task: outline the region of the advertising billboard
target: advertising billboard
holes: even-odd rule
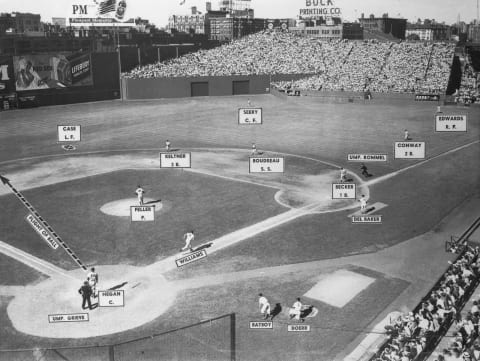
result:
[[[70,5],[67,17],[67,25],[74,27],[131,27],[136,25],[134,19],[127,16],[128,12],[127,0],[106,0],[102,1],[98,0],[83,0]]]
[[[301,18],[325,17],[325,18],[334,17],[341,17],[342,13],[341,9],[336,2],[339,0],[304,0],[304,6],[299,10],[299,14]]]
[[[77,54],[41,54],[18,56],[13,57],[13,65],[15,76],[15,87],[17,91],[36,90],[42,89],[63,88],[78,86],[86,86],[93,85],[91,58],[89,53]]]
[[[0,94],[9,94],[15,90],[14,81],[14,70],[13,66],[12,57],[8,56],[0,56]]]

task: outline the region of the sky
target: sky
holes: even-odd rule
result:
[[[478,0],[346,0],[332,0],[336,8],[341,8],[344,20],[353,21],[363,13],[367,16],[372,13],[379,17],[384,13],[388,13],[392,17],[403,17],[413,22],[419,18],[423,19],[427,18],[450,24],[455,23],[459,14],[461,20],[468,23],[476,18]],[[149,20],[159,27],[167,25],[169,15],[176,14],[186,15],[190,13],[190,6],[197,6],[200,11],[205,12],[205,0],[185,0],[185,5],[180,5],[181,0],[127,0],[128,17],[140,17]],[[23,12],[40,13],[43,22],[51,22],[51,17],[66,17],[73,4],[91,4],[94,0],[0,0],[0,12]],[[306,8],[306,0],[251,0],[251,6],[255,11],[255,17],[264,18],[295,18],[299,13],[299,9]],[[217,8],[218,0],[211,0],[213,9]]]

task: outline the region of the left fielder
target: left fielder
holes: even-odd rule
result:
[[[185,246],[180,250],[183,251],[184,251],[188,249],[191,251],[192,251],[192,248],[191,243],[194,239],[194,232],[192,229],[192,231],[185,233],[183,237],[185,241]]]

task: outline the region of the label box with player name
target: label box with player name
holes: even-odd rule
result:
[[[289,332],[310,332],[311,328],[310,329],[310,325],[288,325],[287,330]]]
[[[249,173],[284,173],[285,163],[283,157],[268,157],[270,158],[262,157],[249,157]]]
[[[259,125],[263,124],[262,112],[262,108],[240,108],[239,110],[238,117],[238,121],[239,125]]]
[[[348,154],[347,159],[350,162],[386,162],[387,160],[387,154]]]
[[[89,317],[88,313],[79,313],[75,314],[60,314],[48,315],[49,324],[50,323],[71,322],[87,322],[89,321]]]
[[[362,215],[358,216],[352,216],[352,223],[357,224],[381,224],[382,222],[382,216],[380,215]]]
[[[191,153],[177,153],[179,152],[173,153],[160,153],[160,168],[191,168]]]
[[[132,222],[153,222],[155,219],[155,206],[153,205],[140,205],[138,206],[132,206],[130,207],[131,219]]]
[[[99,307],[124,307],[125,303],[124,302],[124,290],[108,290],[104,291],[98,291],[98,303]]]
[[[177,267],[181,267],[193,262],[195,262],[199,260],[207,257],[207,254],[205,250],[199,250],[201,251],[196,251],[189,254],[176,260],[175,260]]]
[[[436,132],[467,132],[467,115],[449,115],[437,114],[435,117],[435,122]]]
[[[336,183],[332,184],[332,199],[356,199],[356,184],[352,183]]]
[[[425,142],[417,142],[407,141],[405,142],[395,142],[394,147],[395,159],[425,159],[426,153],[426,149]]]
[[[64,125],[58,125],[57,127],[58,139],[59,142],[80,142],[81,140],[81,128],[80,126]]]
[[[255,322],[257,321],[251,321],[249,325],[249,328],[252,329],[273,329],[273,322],[267,321],[261,321]]]

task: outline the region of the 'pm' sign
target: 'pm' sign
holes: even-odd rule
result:
[[[73,9],[73,13],[74,15],[79,14],[87,14],[87,5],[72,5]]]

